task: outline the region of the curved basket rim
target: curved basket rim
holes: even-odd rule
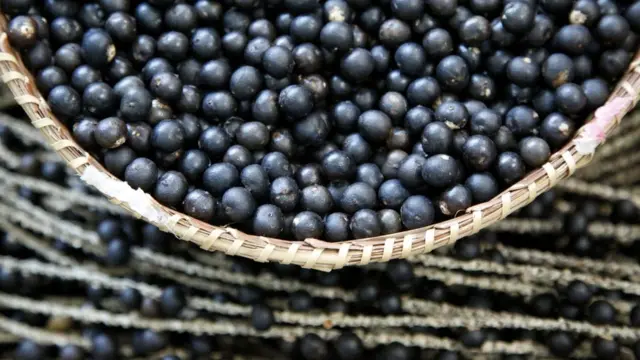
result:
[[[5,15],[0,13],[0,60],[0,80],[8,86],[17,102],[27,113],[33,125],[41,131],[52,148],[87,182],[89,173],[100,176],[104,188],[100,188],[99,183],[91,183],[112,202],[119,205],[132,214],[183,240],[192,242],[209,251],[221,251],[229,255],[241,256],[261,262],[272,261],[325,271],[341,268],[348,265],[363,265],[373,262],[383,262],[429,251],[454,242],[460,238],[474,234],[528,204],[559,181],[568,177],[591,160],[593,153],[577,152],[575,141],[588,131],[586,125],[595,125],[593,116],[577,131],[571,141],[552,155],[547,163],[529,173],[522,179],[489,201],[472,206],[461,215],[426,227],[376,237],[332,243],[316,239],[307,239],[303,241],[290,241],[247,234],[235,229],[208,224],[162,205],[141,190],[134,191],[128,184],[112,175],[94,158],[77,144],[64,124],[53,115],[44,99],[36,87],[33,77],[25,67],[19,55],[9,44],[6,32],[7,21]],[[617,99],[627,99],[624,105],[614,106],[610,114],[612,121],[600,126],[602,139],[594,148],[618,125],[621,118],[635,106],[640,90],[640,50],[634,56],[628,71],[619,81],[603,107],[610,105]],[[122,197],[122,193],[130,195],[136,194],[135,199]]]

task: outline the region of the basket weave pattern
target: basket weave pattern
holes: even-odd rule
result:
[[[65,127],[51,112],[45,100],[36,88],[33,78],[9,43],[6,32],[6,20],[3,15],[0,19],[0,80],[8,86],[16,101],[27,113],[33,125],[41,131],[54,150],[80,175],[87,172],[98,173],[110,183],[129,191],[105,194],[109,200],[121,206],[137,217],[143,219],[183,240],[192,242],[209,251],[220,251],[230,255],[242,256],[261,262],[273,261],[326,271],[350,265],[362,265],[374,262],[383,262],[425,252],[453,243],[460,238],[471,235],[500,220],[534,200],[537,196],[554,186],[557,182],[570,176],[579,168],[584,166],[591,160],[592,154],[577,151],[575,139],[585,134],[586,127],[581,128],[571,142],[552,155],[548,162],[491,200],[471,207],[458,217],[426,227],[384,236],[334,243],[313,239],[302,241],[290,241],[251,235],[229,227],[220,227],[207,224],[161,205],[147,194],[143,194],[143,201],[128,199],[121,195],[133,191],[127,184],[111,175],[99,162],[79,146]],[[628,72],[619,82],[608,100],[608,104],[617,99],[629,100],[621,106],[614,107],[614,114],[607,114],[614,119],[601,127],[602,135],[606,136],[617,126],[621,118],[636,105],[640,88],[640,52],[635,55]],[[141,215],[140,206],[162,216],[150,218]]]

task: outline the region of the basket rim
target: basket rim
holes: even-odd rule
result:
[[[428,252],[439,247],[453,243],[460,238],[474,234],[533,201],[536,197],[552,187],[560,180],[567,178],[590,161],[596,148],[617,125],[625,114],[635,107],[640,91],[640,50],[634,55],[627,72],[619,81],[605,104],[595,112],[575,134],[571,141],[552,155],[546,164],[528,173],[525,177],[490,200],[467,208],[462,215],[421,228],[375,237],[333,243],[315,239],[292,241],[247,234],[233,228],[211,225],[164,206],[140,189],[134,190],[125,182],[112,175],[93,157],[77,144],[64,124],[53,115],[46,101],[34,85],[35,81],[24,65],[19,54],[9,44],[6,32],[7,18],[0,12],[0,60],[0,80],[8,86],[16,101],[26,112],[32,124],[43,133],[47,142],[86,183],[95,187],[112,202],[120,206],[136,217],[140,218],[185,241],[193,242],[206,251],[220,251],[230,255],[242,256],[260,262],[275,262],[300,265],[305,268],[328,271],[350,265],[363,265],[373,262],[382,262]],[[596,143],[591,146],[591,151],[579,151],[577,140],[588,136],[592,141],[594,128],[599,132]]]

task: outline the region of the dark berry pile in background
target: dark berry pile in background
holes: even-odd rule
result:
[[[384,0],[265,0],[191,1],[157,0],[140,1],[3,0],[1,9],[12,17],[8,29],[9,40],[20,52],[56,116],[71,128],[78,143],[99,158],[112,174],[152,194],[159,202],[203,221],[234,226],[254,234],[290,239],[320,238],[335,241],[375,236],[422,227],[453,216],[473,204],[486,201],[546,162],[552,153],[568,142],[587,115],[605,102],[613,85],[626,70],[637,44],[640,27],[640,2],[617,2],[610,0]]]
[[[0,358],[20,360],[134,359],[191,360],[243,358],[248,359],[343,360],[469,360],[483,358],[509,360],[543,358],[627,359],[640,358],[640,300],[638,283],[640,248],[636,233],[640,210],[633,201],[589,196],[565,190],[562,183],[495,227],[429,254],[382,264],[347,268],[326,273],[288,265],[264,264],[200,250],[195,245],[179,240],[153,226],[117,213],[117,209],[65,171],[66,167],[52,151],[19,140],[21,134],[4,125],[7,119],[0,114],[0,331]],[[73,320],[66,316],[59,309],[76,310]],[[597,232],[597,226],[615,229],[607,235]],[[18,308],[25,301],[39,305]],[[25,120],[23,127],[37,135]]]

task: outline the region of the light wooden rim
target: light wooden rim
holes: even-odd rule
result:
[[[192,242],[209,251],[218,251],[263,262],[269,261],[326,271],[350,265],[362,265],[374,262],[382,262],[428,252],[439,247],[453,243],[460,238],[474,234],[533,201],[536,197],[587,164],[593,156],[577,153],[575,142],[571,142],[552,155],[548,163],[530,173],[523,179],[492,199],[467,209],[464,214],[452,219],[421,228],[383,236],[333,243],[315,239],[308,239],[304,241],[290,241],[251,235],[229,227],[213,226],[168,208],[153,200],[150,204],[168,220],[161,223],[144,218],[121,199],[108,197],[110,201],[120,205],[136,217],[143,219],[183,240]],[[15,98],[28,115],[35,127],[39,128],[52,148],[80,175],[92,166],[112,179],[122,182],[109,173],[99,162],[79,146],[65,127],[51,112],[46,102],[35,86],[33,78],[22,62],[18,53],[11,48],[5,31],[7,24],[5,16],[0,16],[0,80],[7,85]],[[632,102],[617,111],[614,121],[603,130],[608,135],[618,124],[621,118],[636,105],[640,88],[640,52],[635,55],[629,71],[616,86],[608,101],[623,97],[632,98]],[[584,132],[584,127],[577,131],[574,140]]]

